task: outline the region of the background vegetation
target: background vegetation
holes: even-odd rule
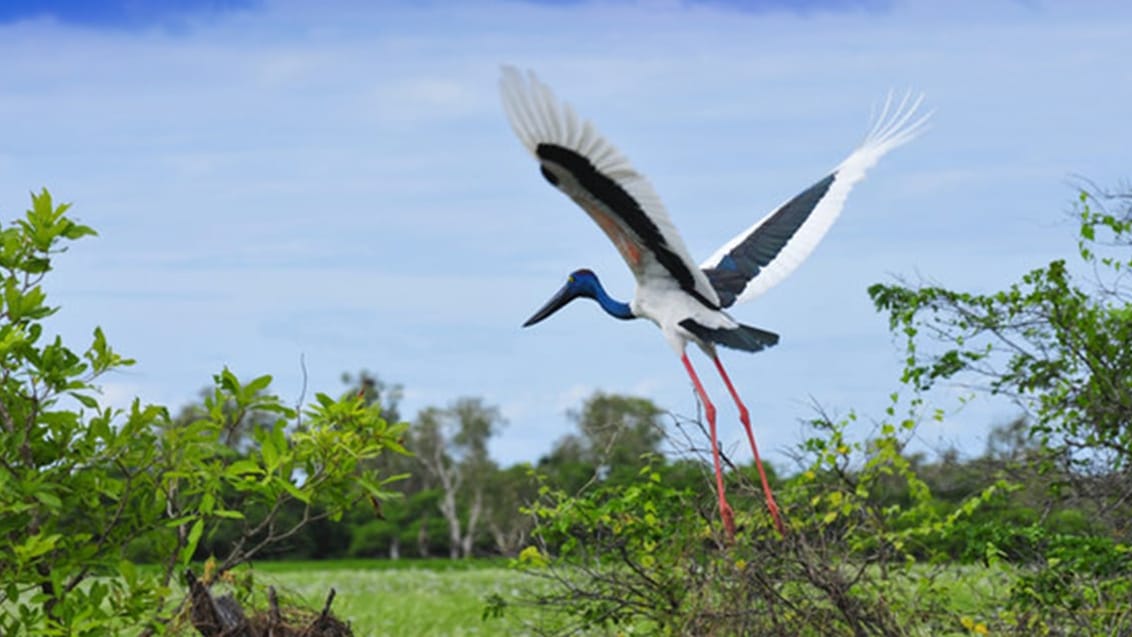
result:
[[[262,606],[264,579],[320,600],[330,585],[339,589],[340,610],[361,634],[519,633],[751,635],[1132,634],[1132,497],[1132,300],[1125,276],[1132,264],[1129,196],[1123,193],[1082,194],[1076,213],[1078,254],[1034,269],[1005,291],[973,293],[907,281],[873,286],[868,292],[902,342],[907,364],[886,413],[869,419],[816,414],[789,476],[771,476],[790,529],[785,539],[774,533],[749,467],[727,462],[739,530],[735,543],[725,543],[717,522],[701,423],[674,418],[646,399],[596,392],[568,415],[574,426],[533,464],[502,466],[489,456],[489,441],[506,426],[498,408],[472,396],[422,410],[407,424],[397,407],[402,388],[366,371],[343,375],[343,386],[295,406],[273,394],[268,375],[246,380],[220,369],[198,403],[174,411],[136,401],[123,411],[101,405],[97,379],[133,362],[114,352],[97,326],[88,345],[76,351],[44,330],[51,313],[43,281],[67,243],[95,233],[72,219],[45,191],[34,196],[26,216],[0,230],[0,527],[7,544],[0,565],[0,630],[6,634],[154,634],[185,629],[182,569],[203,563],[206,582]],[[1018,419],[994,426],[980,455],[946,450],[934,456],[908,451],[916,432],[942,419],[929,390],[942,383],[1009,397],[1018,405]],[[389,589],[378,564],[415,568],[401,582],[429,582],[423,625],[395,619],[416,588]],[[279,571],[268,560],[353,560],[313,575],[309,562]],[[489,568],[436,573],[436,565],[486,557]]]

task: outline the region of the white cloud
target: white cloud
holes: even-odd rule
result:
[[[777,350],[752,357],[726,351],[725,363],[751,406],[765,447],[792,445],[807,396],[841,407],[882,407],[898,369],[891,339],[862,291],[867,284],[917,270],[944,281],[995,286],[1063,245],[1064,229],[1053,224],[1073,194],[1063,181],[1073,171],[1107,184],[1127,175],[1127,145],[1119,133],[1132,84],[1117,81],[1132,53],[1118,5],[984,3],[895,3],[889,11],[757,14],[718,6],[695,7],[596,2],[560,7],[508,3],[404,4],[269,2],[255,9],[210,18],[182,31],[81,29],[45,22],[0,25],[0,139],[0,212],[6,219],[27,206],[27,190],[46,185],[102,234],[63,255],[48,291],[63,306],[58,329],[85,337],[100,322],[121,351],[140,359],[135,378],[112,391],[189,398],[224,363],[250,373],[275,372],[284,391],[297,393],[296,356],[307,353],[312,391],[338,391],[337,374],[365,366],[407,388],[406,411],[471,393],[508,405],[510,453],[525,453],[569,430],[563,413],[597,388],[643,394],[677,413],[695,413],[681,367],[651,325],[620,325],[583,303],[528,331],[517,327],[574,267],[593,266],[619,297],[631,297],[632,279],[596,227],[543,181],[508,129],[495,96],[499,62],[532,67],[650,174],[688,244],[701,256],[834,165],[865,132],[870,105],[891,88],[922,88],[937,111],[932,131],[886,159],[850,197],[844,216],[809,262],[763,302],[734,309],[736,318],[783,333]],[[693,351],[722,414],[727,395]]]

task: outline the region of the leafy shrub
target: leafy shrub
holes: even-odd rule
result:
[[[359,397],[334,400],[322,394],[300,412],[269,392],[271,377],[261,376],[243,384],[229,369],[220,372],[203,411],[184,421],[170,418],[167,408],[134,402],[125,411],[101,405],[97,383],[102,376],[134,363],[114,352],[97,326],[88,347],[77,352],[46,334],[43,321],[59,309],[47,305],[43,282],[66,243],[95,233],[67,216],[68,205],[54,205],[47,191],[32,195],[32,206],[23,218],[0,230],[0,534],[8,544],[0,568],[0,634],[118,635],[130,629],[148,634],[163,631],[176,614],[172,576],[198,557],[203,541],[222,530],[231,532],[213,571],[218,575],[288,539],[306,525],[337,518],[361,500],[385,498],[388,480],[367,469],[367,462],[389,451],[404,452],[398,443],[405,426],[385,422],[376,406],[366,406]],[[249,412],[268,416],[251,430],[251,442],[243,448],[231,447],[232,432],[245,429]],[[158,557],[160,570],[138,569],[128,557]]]

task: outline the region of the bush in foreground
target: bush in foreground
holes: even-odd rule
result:
[[[196,557],[200,541],[222,527],[236,530],[225,554],[216,556],[216,575],[246,561],[317,520],[337,517],[360,502],[384,498],[386,478],[367,468],[371,460],[391,451],[403,452],[399,440],[405,426],[385,422],[378,406],[366,406],[359,397],[334,400],[320,393],[306,409],[293,409],[269,391],[271,377],[262,376],[245,383],[227,369],[218,374],[203,411],[188,419],[173,419],[166,408],[137,401],[123,411],[100,403],[97,380],[134,362],[114,352],[97,326],[89,345],[78,351],[45,334],[44,321],[60,309],[49,305],[43,284],[64,244],[96,233],[77,223],[44,191],[35,195],[25,216],[0,231],[0,534],[8,546],[0,565],[0,634],[103,636],[133,629],[149,634],[164,632],[188,608],[173,579]],[[161,558],[160,570],[138,569],[126,556],[139,549]],[[251,444],[233,447],[231,432],[250,428]],[[258,414],[254,426],[247,426],[252,413]]]

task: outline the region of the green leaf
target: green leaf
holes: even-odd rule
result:
[[[71,222],[69,222],[61,234],[66,238],[72,240],[76,240],[85,236],[97,236],[97,232],[90,227]]]
[[[180,560],[181,564],[188,564],[191,560],[195,552],[204,529],[204,523],[203,519],[197,519],[191,527],[187,537],[186,542],[181,551]]]
[[[72,393],[71,396],[86,408],[91,409],[98,409],[98,404],[97,400],[90,396],[84,394]]]
[[[217,384],[224,390],[234,395],[238,395],[240,392],[240,385],[236,376],[226,367],[224,367],[217,379]]]
[[[120,560],[118,563],[118,573],[128,582],[134,582],[137,578],[137,568],[130,560]]]
[[[268,375],[264,375],[250,381],[245,387],[247,394],[252,395],[257,394],[267,388],[272,381],[272,376]]]
[[[40,502],[53,509],[60,510],[63,506],[63,502],[57,495],[50,491],[44,490],[39,490],[34,493],[34,497]]]
[[[275,482],[278,484],[293,497],[306,504],[311,504],[311,494],[305,492],[294,485],[288,479],[280,478]]]
[[[260,442],[260,449],[264,462],[264,466],[268,472],[274,472],[279,466],[280,451],[276,448],[274,438],[269,435],[265,435]]]
[[[61,534],[46,534],[39,533],[27,537],[23,544],[14,547],[16,555],[23,561],[26,562],[39,557],[51,551],[55,548],[62,536]]]
[[[271,431],[271,438],[274,446],[279,453],[282,454],[287,453],[289,446],[284,429],[285,425],[284,421],[276,421]]]
[[[249,459],[241,459],[229,465],[225,470],[225,475],[229,477],[241,477],[247,475],[262,475],[264,472],[263,468],[257,463]]]

